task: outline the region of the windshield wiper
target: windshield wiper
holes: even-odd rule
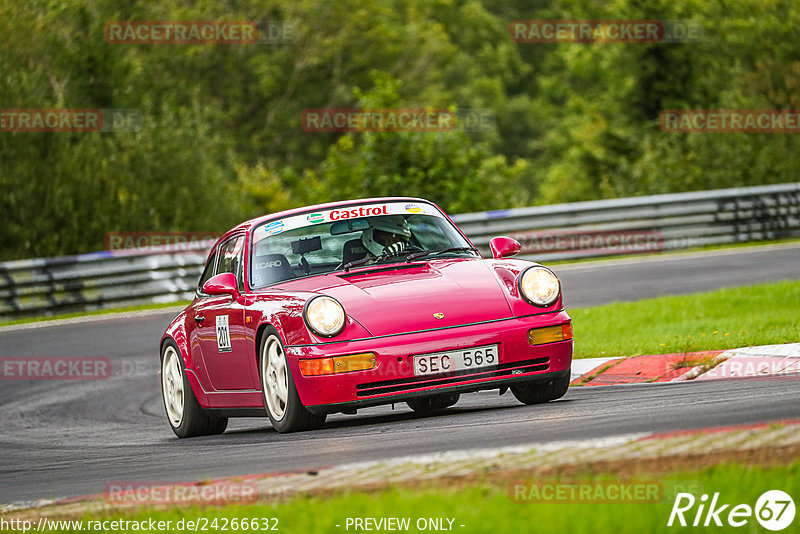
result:
[[[452,252],[464,252],[471,251],[469,252],[478,251],[472,247],[452,247],[439,250],[429,250],[417,252],[410,254],[406,257],[406,262],[410,262],[417,259],[430,255],[436,254],[440,254]]]
[[[465,247],[454,247],[438,250],[417,251],[406,255],[404,261],[409,262],[433,254],[440,254],[452,252],[478,252],[474,247]],[[396,253],[376,258],[367,257],[349,262],[342,267],[345,272],[354,267],[360,266],[374,260],[380,261],[399,256],[401,256],[405,253],[401,251]]]
[[[343,269],[346,273],[351,268],[366,264],[370,261],[374,260],[376,258],[368,257],[363,258],[349,262],[343,266]]]
[[[418,252],[410,254],[404,251],[399,251],[388,254],[384,254],[377,257],[368,257],[352,261],[343,266],[343,270],[347,271],[351,268],[366,264],[371,261],[382,262],[397,257],[405,256],[404,261],[407,261],[408,256],[413,256],[413,254],[423,254],[423,252]],[[436,251],[424,251],[425,255],[432,252],[438,252]],[[463,246],[458,249],[464,248]]]
[[[362,265],[368,263],[369,261],[382,262],[396,257],[403,256],[406,254],[404,251],[399,251],[388,254],[383,254],[377,257],[369,257],[354,261],[350,262],[343,267],[346,272],[350,268]]]

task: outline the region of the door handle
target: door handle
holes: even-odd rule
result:
[[[202,314],[197,314],[199,315],[195,315],[194,320],[198,323],[204,322],[205,318]]]

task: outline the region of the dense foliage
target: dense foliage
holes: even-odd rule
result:
[[[144,124],[140,131],[110,133],[0,132],[1,259],[55,255],[100,250],[105,232],[148,230],[220,231],[248,217],[308,203],[366,196],[403,194],[428,197],[454,213],[536,204],[792,181],[800,159],[796,134],[689,134],[661,132],[657,120],[662,109],[691,108],[800,109],[800,4],[789,0],[496,0],[344,0],[332,3],[315,0],[199,0],[178,5],[140,1],[0,0],[0,108],[129,108],[141,110]],[[514,19],[687,19],[704,25],[704,38],[698,42],[677,44],[524,44],[511,41],[507,26]],[[310,108],[421,107],[493,110],[497,127],[488,131],[318,133],[300,128],[301,111]],[[293,21],[297,40],[285,45],[110,44],[102,35],[109,20],[207,20]]]

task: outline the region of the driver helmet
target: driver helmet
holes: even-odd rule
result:
[[[383,252],[385,247],[393,243],[391,239],[392,236],[398,237],[407,242],[411,236],[411,231],[406,221],[402,215],[390,215],[367,219],[371,227],[362,232],[362,242],[367,249],[375,256],[380,256]]]

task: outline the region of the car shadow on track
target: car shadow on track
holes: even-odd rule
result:
[[[541,409],[551,404],[558,404],[562,406],[566,403],[573,403],[571,399],[563,399],[547,405],[529,406],[519,404],[498,404],[487,406],[457,406],[427,414],[422,414],[403,408],[390,411],[384,406],[381,413],[361,413],[354,415],[334,414],[320,430],[285,435],[285,439],[292,439],[292,436],[301,436],[305,439],[326,438],[335,437],[332,433],[350,429],[356,429],[366,427],[374,427],[378,433],[394,425],[424,421],[433,421],[440,423],[450,420],[458,422],[457,416],[465,416],[484,413],[501,412],[511,409]],[[277,433],[265,418],[264,422],[255,427],[232,429],[225,432],[224,436],[237,437],[252,436],[262,440],[265,433],[280,440],[284,435]],[[214,439],[220,439],[219,435]]]

